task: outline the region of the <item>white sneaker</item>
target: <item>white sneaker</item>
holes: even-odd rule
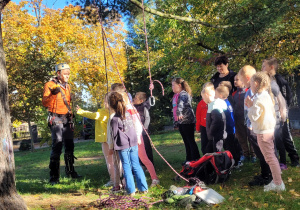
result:
[[[105,187],[109,187],[113,186],[113,182],[112,181],[108,181],[104,186]]]
[[[157,179],[153,179],[151,184],[150,187],[153,187],[159,184],[161,182]]]
[[[286,190],[284,182],[282,181],[283,182],[279,185],[276,185],[276,191],[278,192],[285,191]]]
[[[276,185],[273,181],[273,179],[269,184],[264,186],[264,192],[273,191],[279,192],[281,191],[285,191],[285,186],[282,180],[282,183],[280,185]]]

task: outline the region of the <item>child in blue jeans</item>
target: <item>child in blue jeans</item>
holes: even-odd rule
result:
[[[111,133],[114,144],[114,150],[118,151],[123,167],[126,184],[126,189],[127,193],[131,196],[135,196],[135,184],[133,174],[134,173],[136,179],[138,190],[141,192],[147,192],[148,186],[146,180],[145,175],[139,162],[138,151],[138,142],[139,144],[137,136],[133,123],[133,119],[130,113],[126,111],[126,106],[123,99],[122,95],[116,92],[112,92],[109,96],[109,106],[115,111],[115,115],[111,120]]]

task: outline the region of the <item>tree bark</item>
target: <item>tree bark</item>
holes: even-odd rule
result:
[[[17,192],[15,182],[15,168],[13,148],[11,133],[11,122],[9,106],[8,99],[8,81],[5,62],[5,56],[3,46],[2,33],[2,29],[0,24],[0,209],[14,209],[19,210],[27,209],[25,202]],[[0,1],[0,9],[3,9],[6,4],[3,7],[2,3],[7,1]],[[0,22],[1,20],[1,11],[0,13]]]
[[[217,28],[224,29],[233,27],[242,26],[241,24],[229,25],[221,25],[211,24],[206,22],[200,21],[202,20],[186,17],[180,16],[164,13],[144,6],[144,9],[145,11],[154,15],[157,15],[161,17],[170,19],[174,19],[186,22],[197,23],[207,27],[213,28]],[[132,3],[139,7],[139,8],[143,9],[143,5],[137,0],[128,0]],[[248,24],[247,22],[245,25]]]
[[[32,127],[30,122],[30,118],[28,116],[28,122],[27,120],[30,135],[31,141],[31,152],[35,151],[34,150],[34,140],[32,131]]]

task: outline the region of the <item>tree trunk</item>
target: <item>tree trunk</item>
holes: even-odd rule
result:
[[[30,133],[31,143],[31,152],[35,151],[34,150],[34,140],[33,136],[32,127],[30,122],[30,118],[28,116],[28,123],[27,121],[29,130]]]
[[[5,63],[5,56],[3,47],[2,34],[2,29],[0,24],[0,209],[27,209],[25,202],[17,192],[15,182],[15,168],[13,148],[11,133],[10,129],[11,125],[10,113],[8,99],[8,81]],[[1,20],[1,12],[0,14],[0,22]]]

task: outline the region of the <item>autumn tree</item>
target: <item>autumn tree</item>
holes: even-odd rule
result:
[[[15,166],[13,150],[11,132],[11,126],[9,106],[8,99],[8,82],[6,69],[5,62],[5,56],[3,47],[2,32],[2,26],[0,25],[0,82],[0,149],[0,209],[27,209],[26,205],[22,198],[18,195],[15,184]],[[10,0],[0,0],[0,11],[1,13],[9,1]]]
[[[80,7],[68,6],[63,9],[55,10],[43,7],[40,0],[36,0],[29,3],[25,1],[21,1],[19,5],[11,2],[4,11],[4,24],[5,50],[7,53],[7,65],[10,85],[9,87],[11,112],[14,119],[16,119],[28,122],[30,128],[30,122],[35,121],[41,116],[39,112],[43,90],[43,85],[53,76],[54,64],[58,62],[68,62],[71,67],[71,84],[74,93],[80,93],[84,92],[91,95],[92,100],[100,105],[107,88],[107,85],[103,51],[103,39],[100,24],[89,24],[88,20],[82,16],[79,18]],[[112,20],[106,23],[106,35],[113,45],[112,52],[117,61],[121,74],[127,65],[123,43],[124,32],[122,22]],[[107,54],[106,61],[109,84],[120,81],[118,75],[112,68],[115,68],[112,58],[108,53],[108,49],[105,49]],[[33,7],[36,12],[36,17],[29,14],[25,7],[27,5]]]

